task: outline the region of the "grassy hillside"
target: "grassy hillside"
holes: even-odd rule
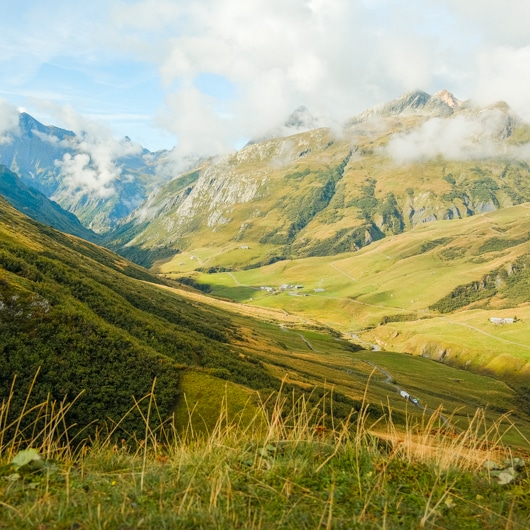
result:
[[[391,422],[369,429],[364,407],[357,418],[329,421],[322,402],[311,408],[304,399],[294,400],[287,394],[279,394],[271,409],[258,409],[254,423],[229,422],[225,413],[207,435],[195,436],[192,431],[173,443],[169,425],[146,428],[139,449],[136,440],[126,437],[117,443],[101,438],[76,450],[50,436],[44,444],[32,443],[30,450],[21,450],[21,444],[0,445],[0,528],[18,529],[37,528],[131,528],[258,529],[289,528],[447,528],[519,529],[528,528],[530,483],[527,452],[510,449],[499,442],[499,433],[506,428],[500,423],[488,424],[480,413],[476,415],[468,428],[458,433],[442,425],[437,411],[419,421],[409,417],[403,429]],[[50,427],[59,432],[63,426],[60,416],[50,415]]]
[[[335,331],[311,319],[273,308],[233,304],[160,279],[106,250],[38,224],[19,214],[0,198],[0,390],[0,528],[134,528],[173,527],[207,528],[346,527],[459,527],[527,526],[529,479],[523,463],[528,457],[530,425],[527,399],[506,384],[428,360],[398,353],[361,351]],[[405,401],[398,390],[406,389],[420,402]]]
[[[454,116],[434,117],[428,113],[396,113],[354,121],[340,132],[319,129],[249,145],[237,153],[209,161],[191,173],[179,176],[156,191],[127,221],[109,240],[113,248],[145,264],[172,257],[172,269],[184,271],[187,266],[180,253],[196,256],[206,248],[205,270],[235,270],[266,265],[282,259],[335,255],[357,250],[375,241],[403,233],[423,223],[465,218],[530,201],[530,167],[519,149],[529,138],[528,126],[521,123],[504,106],[484,109],[461,108]],[[422,155],[419,144],[411,149],[411,144],[430,123],[449,131],[462,122],[484,132],[481,136],[455,140],[454,153],[434,153]],[[410,158],[399,157],[404,151]]]
[[[460,369],[420,356],[412,356],[406,353],[358,350],[352,342],[345,343],[338,333],[309,318],[280,310],[247,304],[237,304],[194,291],[180,291],[185,297],[241,314],[232,318],[242,331],[237,343],[244,349],[246,355],[258,361],[274,376],[289,386],[303,390],[305,394],[321,398],[325,396],[332,397],[332,409],[342,417],[347,416],[352,407],[358,411],[358,403],[366,399],[372,420],[378,420],[390,404],[395,422],[404,424],[406,412],[412,417],[420,418],[430,411],[442,408],[455,426],[465,429],[477,409],[484,410],[487,421],[496,422],[500,415],[508,414],[524,435],[513,432],[504,439],[507,443],[525,446],[530,435],[530,404],[524,382],[512,385],[501,380]],[[400,390],[405,390],[419,400],[419,406],[410,407],[410,403],[399,396]],[[248,327],[248,316],[253,318],[253,328]]]
[[[276,308],[312,319],[348,334],[354,333],[367,343],[376,344],[384,349],[419,354],[459,366],[464,366],[524,382],[528,376],[530,356],[528,328],[526,322],[530,315],[528,291],[528,257],[530,253],[530,211],[527,203],[517,206],[463,219],[421,225],[405,233],[373,243],[357,252],[335,256],[282,261],[257,269],[213,273],[193,272],[193,267],[203,269],[209,263],[211,248],[198,249],[191,260],[189,253],[182,253],[178,267],[171,261],[159,264],[157,270],[173,278],[183,276],[210,287],[212,294],[256,306]],[[518,321],[508,325],[494,325],[489,317],[517,317]],[[278,289],[283,285],[301,285],[302,289]],[[262,291],[260,287],[273,287],[274,292]]]
[[[322,296],[329,296],[327,291],[309,296],[270,295],[256,289],[255,307],[237,305],[161,284],[158,278],[106,250],[42,226],[22,216],[4,203],[1,215],[1,251],[0,312],[2,399],[9,400],[13,414],[21,412],[36,372],[37,376],[27,407],[48,399],[69,401],[81,394],[68,416],[77,430],[95,420],[99,424],[118,421],[137,401],[148,394],[156,377],[157,414],[166,419],[174,414],[182,428],[191,410],[198,430],[211,427],[218,417],[215,412],[226,393],[233,415],[239,415],[247,401],[265,400],[283,385],[290,392],[317,400],[328,394],[327,407],[340,419],[357,410],[366,393],[373,421],[382,416],[390,398],[397,420],[403,421],[407,403],[399,398],[399,389],[409,388],[430,410],[442,405],[449,413],[458,408],[454,422],[464,427],[476,408],[488,406],[488,419],[494,421],[498,415],[513,410],[522,431],[527,431],[528,413],[524,394],[490,378],[474,376],[437,364],[398,353],[386,354],[363,353],[333,329],[335,323],[328,321],[326,326],[309,317],[310,311],[323,311]],[[282,297],[298,306],[300,318],[273,307]],[[125,431],[134,430],[140,421],[139,410],[120,426]],[[458,379],[462,396],[451,386]],[[420,407],[411,414],[420,416],[425,412]],[[406,374],[418,372],[414,381]],[[392,381],[388,381],[384,371],[391,373]],[[463,403],[464,395],[475,396]],[[439,383],[442,373],[446,386]],[[523,443],[521,437],[511,442]],[[244,274],[257,274],[255,269]]]
[[[136,412],[120,423],[120,429],[129,432],[136,430],[147,405],[144,401],[138,410],[134,402],[150,393],[156,379],[157,416],[177,418],[176,430],[187,426],[187,415],[192,412],[197,421],[194,429],[209,428],[218,416],[216,412],[226,392],[234,416],[238,415],[247,401],[267,400],[271,393],[278,391],[284,378],[283,367],[294,352],[307,349],[307,343],[298,339],[277,345],[277,322],[260,314],[238,315],[234,307],[215,307],[175,290],[147,271],[104,249],[38,224],[18,213],[3,201],[0,213],[0,357],[1,399],[8,403],[11,416],[30,410],[24,421],[28,426],[39,418],[42,411],[31,407],[48,399],[57,404],[76,400],[68,415],[73,434],[90,425],[89,432],[114,424],[132,407]],[[359,408],[360,393],[345,389],[331,395],[327,405],[341,418]],[[310,331],[310,341],[328,347],[335,353],[356,351],[360,348],[342,340],[338,341],[327,327]],[[295,378],[282,384],[296,395],[318,388],[310,399],[319,399],[326,387],[320,378],[302,382]],[[287,356],[280,361],[260,355],[266,350],[276,352],[279,347]],[[307,332],[304,322],[293,323],[293,336]],[[381,413],[379,396],[372,412],[376,419]],[[366,383],[366,374],[362,374],[359,384]]]
[[[110,418],[116,421],[134,404],[133,396],[139,399],[150,391],[154,378],[160,415],[165,418],[174,411],[179,402],[181,373],[188,367],[195,367],[254,389],[279,387],[279,383],[258,365],[242,358],[229,344],[230,337],[239,333],[227,314],[200,306],[144,282],[159,282],[146,271],[103,249],[37,224],[19,214],[2,200],[0,214],[0,359],[1,399],[11,399],[13,414],[21,411],[33,378],[39,372],[31,393],[31,404],[50,398],[59,402],[64,399],[71,400],[81,393],[77,403],[70,413],[70,420],[81,427]],[[133,428],[136,419],[123,428]],[[10,397],[11,384],[15,393]]]

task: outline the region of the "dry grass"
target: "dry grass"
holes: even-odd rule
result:
[[[143,437],[116,440],[117,428],[74,446],[68,439],[67,405],[43,403],[37,412],[42,430],[21,427],[30,414],[29,409],[14,421],[9,421],[9,400],[0,407],[0,451],[2,467],[0,515],[0,528],[49,530],[59,528],[140,528],[354,528],[527,528],[530,478],[522,472],[513,483],[500,487],[483,467],[485,461],[513,458],[511,450],[500,443],[504,422],[487,426],[480,411],[463,432],[453,432],[442,422],[440,411],[400,428],[392,423],[391,413],[374,424],[368,413],[368,402],[342,422],[326,416],[323,403],[314,407],[304,395],[298,399],[281,391],[264,403],[253,421],[243,424],[228,417],[226,403],[222,405],[218,420],[211,432],[194,434],[192,424],[184,437],[171,421],[152,427],[157,405],[153,391],[142,400],[148,403]],[[26,447],[34,447],[48,466],[32,470],[13,467],[13,457]],[[138,401],[132,409],[140,410]]]

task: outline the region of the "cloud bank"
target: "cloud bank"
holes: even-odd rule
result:
[[[449,160],[466,160],[491,158],[507,154],[499,140],[506,132],[508,116],[500,110],[496,109],[490,109],[477,114],[473,113],[460,115],[450,118],[432,118],[425,122],[418,128],[406,134],[395,135],[383,151],[396,162],[402,164],[429,160],[440,156]]]
[[[450,0],[397,2],[390,0],[367,1],[356,0],[206,0],[199,2],[169,2],[165,0],[143,0],[116,3],[113,13],[121,28],[134,32],[129,44],[150,56],[143,39],[155,32],[160,36],[150,59],[158,65],[167,93],[164,112],[158,121],[179,139],[179,154],[220,152],[231,149],[238,139],[258,137],[278,125],[301,103],[317,115],[340,121],[377,103],[396,97],[406,90],[421,88],[431,92],[446,88],[465,98],[472,96],[484,102],[507,99],[517,112],[530,119],[530,105],[526,96],[530,87],[530,47],[526,42],[529,9],[528,2],[516,0],[508,7],[501,1],[463,3]],[[229,97],[202,90],[197,81],[205,72],[222,78],[234,88]],[[457,133],[472,125],[454,122]]]
[[[49,105],[50,111],[63,124],[70,130],[76,133],[75,141],[67,140],[63,141],[62,145],[72,151],[64,154],[61,160],[56,161],[56,165],[63,175],[63,182],[72,191],[90,194],[99,198],[107,198],[115,192],[114,182],[119,178],[124,178],[119,162],[120,158],[141,153],[141,146],[126,139],[116,140],[108,126],[98,122],[86,119],[69,106],[59,107]],[[48,141],[57,141],[52,138]]]
[[[161,78],[167,88],[166,107],[158,122],[176,135],[179,154],[220,152],[232,149],[237,140],[259,137],[282,124],[293,110],[303,103],[315,116],[325,116],[331,121],[341,121],[355,113],[405,90],[431,85],[433,75],[428,66],[436,59],[434,47],[422,45],[424,40],[415,26],[421,27],[420,2],[413,1],[398,7],[392,2],[368,2],[344,0],[272,0],[268,1],[210,0],[188,3],[145,0],[130,4],[125,2],[116,5],[114,15],[123,31],[125,27],[134,35],[127,44],[132,49],[148,51],[142,44],[153,33],[158,33],[158,46],[150,57],[159,67]],[[199,81],[205,73],[223,79],[233,89],[230,95],[216,93],[216,87],[201,87]]]
[[[421,89],[433,94],[444,87],[461,99],[471,98],[482,104],[503,99],[523,118],[530,119],[530,41],[527,28],[530,6],[527,0],[467,0],[245,0],[94,0],[89,3],[67,3],[62,0],[36,0],[13,7],[2,19],[6,27],[2,35],[3,55],[0,59],[0,84],[15,93],[20,90],[60,102],[82,102],[84,109],[109,115],[144,116],[153,115],[153,123],[176,138],[178,156],[220,154],[280,126],[294,109],[304,104],[316,117],[326,117],[330,122],[342,121],[374,105],[394,98],[408,90]]]

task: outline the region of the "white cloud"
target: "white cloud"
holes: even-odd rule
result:
[[[64,178],[63,182],[71,191],[84,193],[93,191],[98,198],[106,198],[113,194],[112,182],[117,175],[111,171],[104,167],[102,172],[99,166],[93,164],[90,156],[86,153],[82,153],[73,155],[66,153],[61,161],[56,161],[56,166],[60,168]]]
[[[215,101],[209,96],[201,92],[193,86],[188,85],[168,97],[166,102],[171,112],[159,117],[159,123],[178,136],[180,140],[176,150],[180,158],[189,155],[205,156],[214,153],[223,153],[231,149],[230,126],[223,123],[231,119],[218,114],[215,108]],[[178,119],[175,118],[174,112],[178,113]]]
[[[450,119],[432,118],[425,122],[418,128],[409,133],[396,135],[389,142],[384,151],[389,156],[397,163],[402,164],[425,161],[440,156],[448,160],[466,160],[490,158],[505,154],[504,147],[497,141],[502,135],[506,125],[506,115],[498,109],[490,109],[477,114],[473,113],[458,115]]]
[[[430,0],[430,4],[446,4],[453,13],[455,17],[459,17],[466,26],[471,29],[479,36],[481,41],[492,47],[501,46],[509,46],[520,47],[528,44],[528,21],[530,17],[530,3],[526,0],[468,0],[464,2],[460,0]]]
[[[113,136],[112,132],[106,125],[81,116],[70,106],[58,107],[49,103],[48,108],[62,126],[76,133],[75,141],[68,139],[63,142],[63,146],[74,151],[65,154],[61,160],[56,161],[56,165],[63,174],[65,184],[74,191],[93,194],[98,197],[104,198],[109,196],[115,191],[114,186],[115,180],[122,176],[119,164],[119,159],[126,156],[141,153],[141,146],[125,139],[117,141]]]
[[[159,79],[156,83],[158,102],[153,102],[154,94],[144,93],[149,105],[140,109],[142,97],[128,103],[119,90],[101,91],[104,96],[89,95],[88,112],[95,113],[104,105],[110,121],[112,113],[151,114],[160,108],[156,123],[179,138],[178,153],[222,153],[244,138],[255,138],[280,125],[293,110],[303,104],[316,116],[327,116],[333,121],[342,121],[378,103],[387,101],[410,89],[422,89],[432,93],[445,87],[463,100],[471,97],[487,103],[503,98],[523,116],[530,116],[526,95],[530,88],[528,22],[530,11],[529,0],[407,0],[149,0],[95,0],[85,3],[56,0],[35,0],[10,9],[12,18],[3,18],[5,29],[0,36],[3,52],[0,60],[2,85],[14,93],[56,59],[72,76],[101,82],[89,86],[100,88],[107,80],[98,79],[97,68],[110,57],[118,58],[123,69],[113,75],[101,68],[114,82],[121,75],[127,76],[136,60],[157,69]],[[76,101],[85,88],[76,84],[51,82],[40,90],[57,89],[54,101]],[[197,80],[206,73],[226,80],[233,89],[229,96],[211,90],[202,92]],[[118,110],[111,109],[105,96],[111,96]]]
[[[375,104],[396,97],[404,91],[419,88],[432,92],[446,87],[461,98],[474,97],[487,103],[504,98],[520,112],[526,101],[526,65],[530,64],[524,48],[500,48],[504,38],[515,46],[521,42],[529,9],[526,2],[517,0],[509,7],[496,0],[485,5],[477,0],[464,3],[451,0],[413,0],[409,2],[348,0],[204,0],[200,2],[169,2],[165,0],[140,0],[132,4],[116,3],[114,13],[122,31],[133,31],[138,49],[148,50],[140,44],[150,35],[157,41],[157,54],[152,46],[150,60],[157,64],[167,92],[166,105],[158,121],[178,137],[177,153],[223,153],[242,138],[255,138],[279,126],[296,107],[304,103],[315,116],[328,116],[331,122],[341,121]],[[204,72],[225,77],[235,88],[233,98],[213,98],[199,92],[193,82]],[[500,27],[505,19],[515,26],[514,34]]]
[[[375,8],[363,1],[279,0],[207,0],[200,2],[173,2],[145,0],[134,3],[132,12],[123,4],[113,12],[122,31],[133,30],[137,44],[156,30],[154,37],[165,52],[150,59],[159,64],[161,76],[169,92],[161,122],[177,135],[184,153],[193,150],[204,151],[216,145],[222,150],[241,138],[254,138],[281,124],[294,109],[304,103],[314,114],[336,120],[342,120],[386,98],[394,97],[406,89],[428,87],[432,80],[433,40],[428,42],[418,33],[415,12],[422,3],[414,1],[399,9],[391,1]],[[194,80],[204,72],[224,76],[235,88],[234,97],[215,101],[193,92]]]
[[[485,102],[500,100],[508,101],[511,107],[524,119],[530,122],[530,99],[528,95],[530,91],[530,45],[521,48],[501,47],[487,53],[480,53],[479,58],[479,80],[475,94],[476,99]]]
[[[17,134],[19,130],[19,113],[17,109],[4,100],[0,98],[0,144],[3,144],[11,142],[12,136]]]

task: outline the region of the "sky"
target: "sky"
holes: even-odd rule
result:
[[[419,89],[432,93],[445,88],[461,100],[470,99],[482,104],[504,99],[525,120],[530,120],[530,2],[526,0],[93,0],[84,3],[67,0],[25,0],[0,3],[0,133],[14,119],[8,108],[22,108],[41,121],[76,131],[104,129],[117,139],[127,136],[151,150],[174,147],[178,156],[222,154],[281,125],[300,104],[330,123],[339,123],[376,104],[394,99],[407,91]]]

